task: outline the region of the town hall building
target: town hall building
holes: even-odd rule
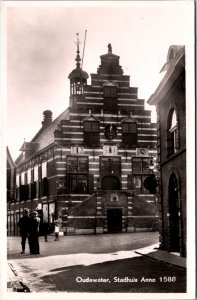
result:
[[[153,175],[149,163],[156,154],[157,136],[156,124],[151,122],[151,111],[145,109],[145,101],[138,98],[138,87],[130,87],[130,76],[123,74],[123,70],[119,63],[120,56],[113,54],[111,44],[108,45],[107,53],[100,56],[101,61],[96,73],[90,75],[92,83],[88,84],[89,75],[81,67],[81,61],[78,41],[77,45],[76,68],[69,74],[70,86],[70,100],[69,107],[53,121],[50,109],[43,113],[44,117],[41,128],[30,142],[25,141],[20,149],[22,153],[15,162],[16,166],[16,200],[9,203],[8,216],[8,234],[15,234],[16,225],[25,208],[39,211],[42,221],[48,222],[51,227],[56,219],[60,220],[61,232],[66,235],[129,232],[153,230],[157,230],[158,225],[157,200],[154,192],[145,188],[144,181]]]

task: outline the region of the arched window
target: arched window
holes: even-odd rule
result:
[[[168,117],[167,132],[167,156],[169,156],[177,152],[178,148],[179,148],[178,141],[178,127],[177,116],[176,112],[174,108],[172,108],[169,113]]]

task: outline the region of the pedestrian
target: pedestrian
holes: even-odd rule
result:
[[[49,226],[48,223],[46,220],[43,220],[42,230],[44,237],[45,242],[48,242]]]
[[[23,212],[23,217],[21,217],[18,223],[18,227],[20,228],[21,241],[22,249],[21,254],[24,254],[25,252],[25,247],[27,238],[28,240],[29,230],[29,226],[30,222],[29,215],[29,210],[25,208]]]
[[[29,234],[29,240],[30,250],[30,254],[40,254],[39,243],[39,234],[40,218],[38,217],[38,213],[35,211],[34,211],[30,213],[30,217]]]
[[[54,230],[55,234],[55,240],[53,241],[59,241],[59,223],[56,219],[54,222],[55,226]]]

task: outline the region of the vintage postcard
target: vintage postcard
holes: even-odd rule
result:
[[[194,56],[194,1],[1,1],[2,28],[1,33],[1,65],[2,69],[0,138],[1,146],[1,192],[2,224],[1,291],[2,299],[71,299],[163,299],[195,299],[195,139]]]

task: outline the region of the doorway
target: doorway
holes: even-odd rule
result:
[[[180,237],[179,218],[179,208],[178,193],[178,189],[177,180],[175,174],[173,174],[170,176],[169,185],[169,221],[170,229],[169,227],[170,235],[170,251],[176,252],[180,252]]]
[[[108,233],[117,233],[122,232],[122,209],[116,208],[112,208],[114,209],[107,209],[107,219]]]

